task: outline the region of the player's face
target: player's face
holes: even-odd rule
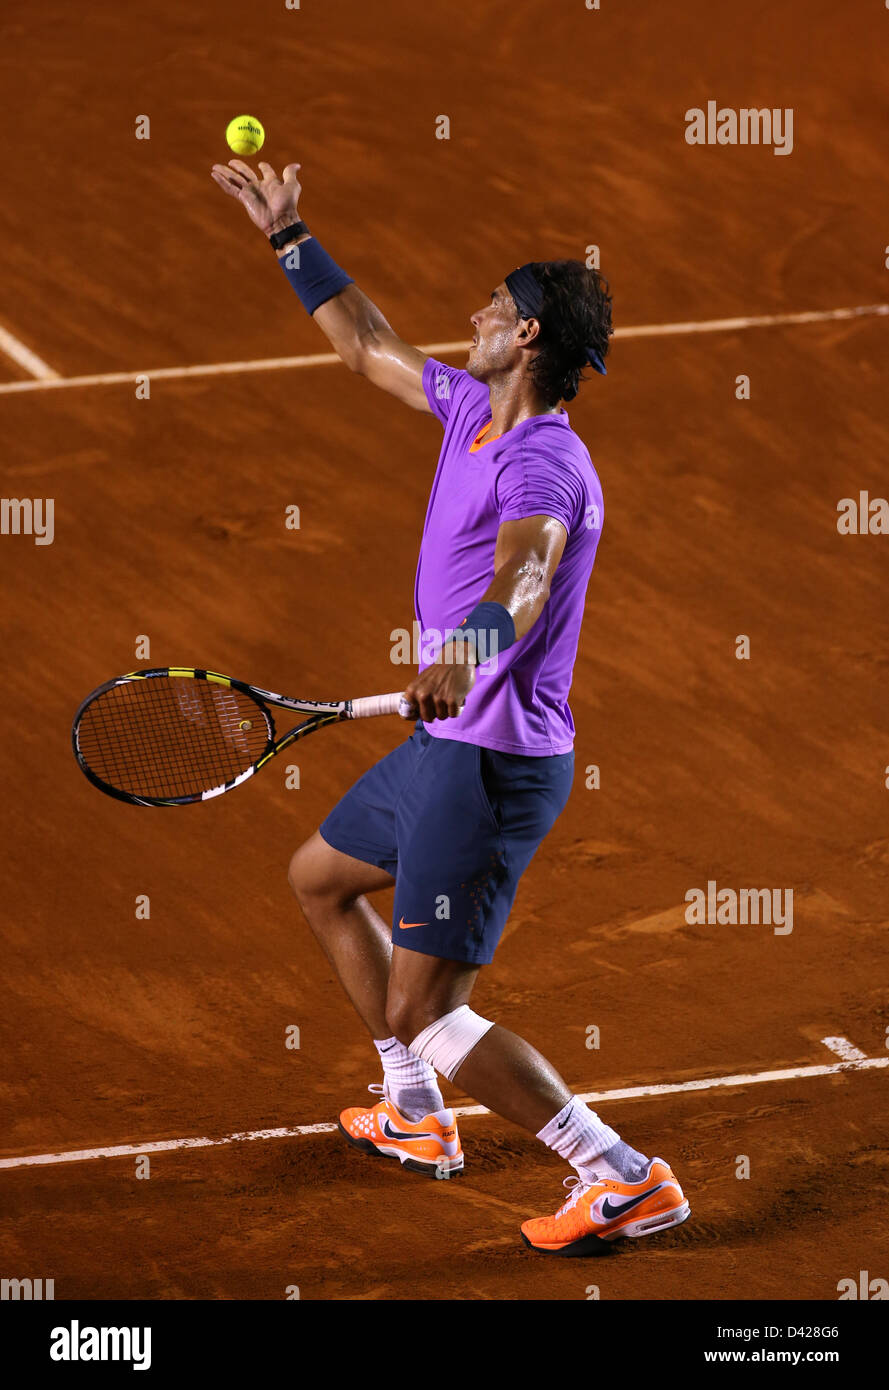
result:
[[[470,319],[474,332],[474,337],[465,369],[477,379],[484,380],[493,372],[507,370],[516,364],[519,358],[516,336],[521,324],[514,301],[505,284],[501,283],[492,293],[488,305],[472,315]]]

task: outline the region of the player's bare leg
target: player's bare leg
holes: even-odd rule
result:
[[[292,856],[289,872],[291,886],[309,924],[353,1004],[371,1034],[382,1063],[386,1093],[404,1117],[412,1121],[443,1111],[443,1102],[434,1068],[414,1055],[393,1033],[386,1020],[386,1002],[392,953],[391,930],[364,895],[392,885],[395,880],[383,870],[336,850],[317,832]]]
[[[385,1007],[392,950],[390,929],[364,895],[393,885],[394,879],[383,870],[333,849],[317,832],[293,854],[289,869],[290,885],[315,936],[335,970],[352,1003],[375,1039],[385,1039],[390,1033],[386,1023]]]
[[[595,1156],[597,1170],[632,1180],[648,1166],[645,1157],[620,1140],[619,1135],[579,1101],[575,1104],[573,1094],[557,1071],[532,1045],[506,1028],[494,1024],[475,1042],[450,1079],[489,1109],[529,1131],[584,1170]],[[386,1014],[392,1032],[407,1045],[415,1044],[423,1031],[468,1002],[480,967],[433,957],[394,946]]]
[[[558,1072],[533,1046],[506,1028],[496,1025],[483,1036],[463,1062],[455,1078],[463,1090],[492,1111],[536,1134],[573,1096]],[[393,951],[387,1008],[388,1029],[408,1044],[431,1024],[469,1001],[480,967],[421,954],[396,946]]]
[[[527,1129],[575,1168],[572,1191],[555,1215],[532,1219],[522,1224],[522,1237],[531,1248],[559,1256],[598,1254],[616,1238],[644,1236],[673,1227],[686,1219],[690,1208],[670,1167],[661,1159],[646,1159],[572,1094],[555,1069],[531,1045],[513,1033],[472,1013],[468,1003],[479,968],[394,947],[386,1016],[393,1031],[425,1059],[438,1061],[440,1070],[489,1109]]]

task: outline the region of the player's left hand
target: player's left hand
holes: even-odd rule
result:
[[[221,189],[241,202],[251,219],[267,236],[284,229],[299,219],[298,204],[302,188],[297,175],[302,165],[296,163],[288,164],[279,180],[273,165],[263,161],[258,162],[261,178],[243,159],[231,159],[227,165],[215,164],[211,171],[211,176]]]
[[[458,659],[461,644],[446,643],[436,661],[420,673],[405,689],[404,696],[419,712],[419,717],[426,721],[458,717],[462,711],[465,700],[475,681],[475,663],[470,659]]]

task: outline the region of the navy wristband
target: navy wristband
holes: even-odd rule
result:
[[[311,238],[291,248],[280,260],[283,271],[310,316],[324,303],[339,293],[349,284],[353,283],[352,278],[338,266],[315,238]]]
[[[516,636],[514,620],[507,609],[501,604],[494,602],[480,602],[471,612],[460,627],[455,630],[453,637],[474,644],[476,663],[482,663],[499,655],[516,642]]]

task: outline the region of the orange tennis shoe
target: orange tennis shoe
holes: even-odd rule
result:
[[[384,1097],[371,1108],[349,1108],[340,1113],[338,1128],[349,1142],[364,1152],[397,1158],[404,1168],[434,1178],[451,1178],[461,1173],[464,1166],[464,1155],[461,1147],[453,1110],[440,1110],[416,1122],[406,1119],[386,1096],[383,1085],[373,1083],[367,1089]]]
[[[577,1175],[564,1179],[564,1185],[571,1188],[571,1194],[554,1216],[528,1220],[522,1224],[521,1231],[525,1243],[535,1249],[565,1257],[577,1257],[604,1253],[606,1243],[621,1238],[636,1238],[666,1230],[685,1221],[690,1213],[689,1205],[670,1167],[661,1158],[653,1158],[644,1179],[636,1183],[607,1179],[586,1183]]]

